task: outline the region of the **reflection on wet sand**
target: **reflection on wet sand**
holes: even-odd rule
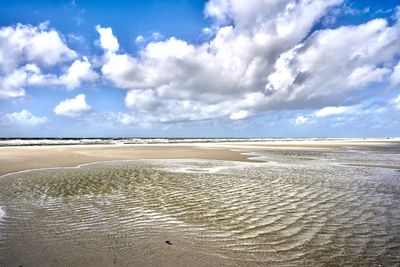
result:
[[[384,149],[340,150],[332,151],[284,150],[269,151],[259,150],[254,154],[267,162],[258,163],[211,160],[142,160],[126,162],[94,164],[75,169],[44,170],[13,174],[0,179],[0,205],[5,213],[0,225],[0,263],[6,266],[64,266],[78,265],[85,266],[136,265],[159,266],[206,266],[325,265],[352,265],[367,266],[400,264],[400,173],[395,169],[362,167],[366,165],[380,165],[397,166],[400,154],[386,153]]]

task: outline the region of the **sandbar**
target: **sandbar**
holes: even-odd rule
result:
[[[83,164],[104,161],[126,160],[149,159],[201,159],[224,160],[251,162],[257,162],[257,159],[252,156],[250,152],[262,150],[325,150],[340,149],[356,147],[382,147],[395,146],[399,147],[400,143],[400,139],[338,139],[336,140],[273,141],[251,142],[232,142],[198,143],[162,144],[139,144],[107,145],[67,145],[0,147],[0,176],[9,173],[33,169],[63,167],[74,167]]]

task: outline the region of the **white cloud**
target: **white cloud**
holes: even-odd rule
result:
[[[150,89],[142,91],[143,90],[132,90],[127,93],[125,100],[126,106],[130,108],[134,108],[138,110],[138,111],[142,111],[146,112],[148,110],[153,110],[157,109],[160,105],[158,98],[155,95],[153,90]]]
[[[207,36],[210,36],[214,34],[213,30],[211,28],[207,27],[206,27],[202,29],[202,33]]]
[[[145,42],[145,38],[141,35],[137,36],[135,39],[135,43],[138,44],[143,44],[141,43]]]
[[[0,99],[3,98],[14,98],[21,97],[25,95],[25,91],[23,87],[26,83],[26,73],[21,70],[17,70],[5,76],[0,76]]]
[[[389,79],[390,82],[392,86],[395,86],[400,85],[400,61],[394,68],[392,73]]]
[[[229,12],[231,3],[229,2],[231,1],[223,0],[216,0],[212,1],[208,1],[206,4],[204,12],[209,17],[214,17],[217,21],[225,23],[229,16],[227,13]]]
[[[375,82],[379,82],[383,80],[385,76],[392,72],[391,71],[391,70],[387,68],[378,68],[368,65],[365,66],[359,67],[353,70],[353,72],[348,77],[348,81],[349,85],[357,88],[368,85]]]
[[[48,28],[48,23],[42,23],[37,27],[29,25],[16,24],[16,26],[0,27],[0,98],[4,99],[22,97],[25,95],[25,87],[31,85],[36,85],[50,83],[56,83],[56,76],[51,74],[41,74],[40,66],[46,67],[53,66],[73,60],[77,56],[76,52],[66,46],[63,36],[55,30]]]
[[[296,126],[297,125],[301,125],[304,124],[309,121],[309,118],[302,116],[298,116],[295,121]]]
[[[142,35],[138,35],[135,39],[135,44],[139,46],[146,44],[148,42],[154,41],[153,42],[162,40],[164,37],[161,33],[157,32],[153,32],[145,36]]]
[[[84,115],[91,111],[91,107],[86,103],[85,96],[84,94],[79,94],[74,98],[61,101],[53,110],[55,114],[68,117],[73,118],[79,117]]]
[[[40,85],[52,83],[57,83],[57,78],[53,75],[43,75],[40,70],[39,67],[33,64],[28,64],[22,67],[21,67],[6,75],[2,76],[0,74],[0,98],[13,98],[22,97],[25,95],[25,91],[24,87],[30,85]]]
[[[377,19],[358,26],[345,26],[337,29],[321,30],[315,33],[303,43],[282,54],[275,65],[275,72],[268,76],[267,88],[272,94],[271,100],[280,101],[282,106],[287,102],[296,103],[300,106],[315,107],[319,105],[339,105],[350,94],[355,95],[371,83],[382,81],[383,77],[389,73],[389,69],[377,67],[386,63],[388,65],[398,52],[398,47],[400,43],[400,25],[388,26],[386,20]]]
[[[100,35],[100,46],[105,50],[110,52],[114,52],[118,51],[119,47],[119,45],[118,41],[115,37],[112,32],[112,30],[110,27],[104,28],[97,24],[96,29]]]
[[[92,82],[98,78],[98,74],[91,69],[91,65],[85,56],[82,61],[76,59],[67,70],[65,74],[58,76],[54,74],[43,74],[38,66],[34,64],[27,64],[2,77],[0,74],[0,99],[15,98],[25,96],[25,87],[30,86],[42,86],[46,85],[64,86],[69,89],[73,89],[80,86],[83,82]]]
[[[351,107],[340,106],[338,107],[326,107],[315,112],[315,116],[318,117],[325,117],[339,115],[352,113],[355,110]]]
[[[155,41],[158,41],[164,38],[164,37],[161,33],[157,32],[153,32],[151,35],[151,39]]]
[[[67,47],[61,34],[53,29],[48,29],[46,24],[42,24],[38,27],[27,25],[18,24],[14,27],[10,26],[0,28],[0,70],[3,72],[11,72],[19,66],[27,63],[31,63],[50,66],[73,59],[77,56],[75,52]]]
[[[135,75],[136,61],[135,59],[124,54],[121,55],[113,54],[108,57],[106,64],[102,68],[102,72],[104,77],[112,82],[115,86],[123,88],[134,88],[136,84],[134,80],[129,79],[129,77]]]
[[[98,78],[98,74],[94,72],[91,68],[91,65],[87,58],[88,57],[83,57],[83,61],[77,60],[76,59],[68,69],[66,73],[60,77],[60,81],[63,85],[64,83],[68,89],[73,89],[80,86],[83,82],[91,82],[97,79]]]
[[[236,112],[234,112],[231,114],[230,114],[229,118],[232,120],[238,120],[247,118],[249,116],[249,112],[245,110],[240,110]]]
[[[210,0],[205,7],[205,14],[214,20],[212,39],[200,44],[192,44],[174,37],[161,41],[150,42],[135,56],[120,52],[115,49],[105,54],[103,60],[102,73],[105,78],[117,87],[129,90],[126,103],[137,116],[149,121],[164,122],[180,120],[200,120],[209,118],[224,117],[232,120],[245,118],[273,110],[318,109],[328,106],[348,105],[349,96],[354,96],[351,104],[356,104],[364,98],[363,90],[371,85],[381,85],[393,71],[393,63],[400,45],[400,26],[397,21],[391,25],[385,19],[376,19],[360,25],[318,30],[310,34],[313,27],[331,8],[341,4],[343,0],[283,1],[254,0],[250,3],[237,0]],[[135,95],[135,101],[127,101]],[[110,29],[111,39],[115,38]]]
[[[39,117],[35,116],[28,111],[24,109],[20,112],[16,112],[7,114],[4,115],[3,120],[4,122],[8,124],[26,126],[35,126],[43,124],[47,122],[49,120],[45,117]]]
[[[151,89],[144,90],[132,90],[128,91],[125,101],[126,106],[132,110],[136,114],[135,118],[142,123],[150,122],[155,123],[159,122],[163,123],[168,122],[177,122],[199,120],[208,119],[216,116],[221,116],[229,114],[229,109],[227,106],[217,105],[210,105],[204,106],[200,103],[195,101],[171,99],[164,100],[159,97],[157,92]]]
[[[121,123],[123,125],[130,125],[139,123],[139,119],[132,115],[124,113],[118,113],[117,116],[117,121]]]

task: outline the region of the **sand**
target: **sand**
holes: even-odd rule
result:
[[[385,165],[369,164],[346,164],[347,166],[360,167],[377,168],[381,168],[396,169],[400,169],[400,165]]]
[[[170,145],[166,146],[148,145],[144,146],[128,145],[115,146],[111,145],[99,145],[93,146],[89,145],[85,146],[81,145],[75,146],[35,146],[13,147],[0,147],[0,175],[31,169],[62,167],[72,167],[83,164],[102,161],[123,160],[148,159],[187,159],[191,158],[228,160],[239,161],[251,161],[244,155],[238,152],[223,148],[209,149],[191,146],[180,146]]]
[[[366,146],[386,146],[395,145],[400,143],[399,139],[338,139],[334,140],[277,141],[255,142],[242,142],[208,143],[168,144],[102,145],[64,145],[42,146],[0,147],[0,175],[32,169],[62,167],[73,167],[83,164],[102,161],[146,159],[188,159],[190,158],[257,162],[249,153],[256,150],[326,150]]]
[[[314,261],[329,260],[317,252],[320,246],[326,246],[325,252],[344,247],[351,241],[349,248],[350,254],[334,260],[339,265],[361,264],[371,260],[368,265],[378,262],[388,266],[397,254],[388,250],[396,246],[387,242],[389,236],[396,238],[394,225],[398,222],[398,202],[386,200],[388,196],[397,194],[398,187],[393,187],[391,183],[399,176],[397,170],[379,170],[378,168],[399,169],[397,162],[389,160],[393,165],[383,165],[378,161],[367,161],[359,164],[349,161],[348,167],[336,167],[335,160],[317,159],[309,160],[309,151],[332,151],[359,148],[372,152],[371,159],[376,159],[375,152],[385,151],[386,155],[399,152],[399,141],[373,140],[325,140],[321,141],[265,142],[244,142],[138,145],[89,145],[0,147],[0,175],[14,172],[40,168],[73,167],[83,164],[102,161],[149,159],[203,159],[228,160],[232,162],[213,162],[235,170],[228,176],[224,173],[174,173],[164,177],[155,175],[159,172],[143,172],[143,176],[133,176],[125,170],[114,177],[133,177],[139,182],[130,188],[128,183],[115,183],[128,190],[115,190],[122,195],[116,195],[101,193],[107,184],[87,176],[70,176],[53,179],[44,178],[34,185],[11,182],[19,176],[2,176],[3,186],[9,181],[9,192],[6,186],[2,187],[2,196],[10,196],[0,213],[11,228],[6,229],[12,238],[7,241],[7,265],[24,266],[36,265],[75,266],[235,266],[243,265],[266,266],[277,260],[288,260],[289,265],[310,265]],[[252,161],[253,151],[271,151],[269,160],[284,164],[291,160],[297,161],[279,172],[279,165],[258,164],[256,168],[236,168],[240,163],[233,161]],[[219,224],[211,224],[213,231],[195,228],[196,222],[200,225],[215,222]],[[358,248],[364,248],[369,246],[373,253],[358,254]],[[37,202],[31,200],[29,192],[38,192]],[[180,222],[189,228],[178,228],[171,218]],[[272,242],[267,247],[263,246],[266,235]],[[80,192],[80,196],[72,194],[63,197],[63,192]],[[216,225],[219,230],[236,229],[230,232],[214,232]],[[278,236],[281,230],[283,243],[274,241]],[[204,165],[193,165],[195,169],[206,170]],[[344,166],[348,158],[344,154],[340,164]],[[42,241],[47,234],[52,246]],[[109,233],[105,239],[101,235],[102,231]],[[92,228],[86,225],[90,222],[96,222]],[[368,166],[367,172],[357,170]],[[180,161],[175,161],[176,167],[181,167]],[[301,261],[308,256],[311,262]],[[166,240],[171,240],[172,245],[167,245]],[[329,242],[323,243],[328,234]],[[382,214],[382,210],[394,211]],[[281,216],[285,219],[277,219],[273,216]],[[364,232],[360,239],[359,229]],[[143,232],[146,239],[139,238]],[[379,223],[385,219],[384,227]],[[381,250],[383,255],[375,257]],[[307,251],[305,256],[298,252]],[[218,252],[220,244],[224,249]],[[237,263],[233,259],[244,260]],[[168,205],[163,206],[167,198]],[[164,172],[165,166],[160,165]]]

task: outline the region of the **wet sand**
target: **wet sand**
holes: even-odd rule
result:
[[[351,147],[376,147],[400,145],[399,139],[338,139],[340,140],[296,141],[244,142],[208,143],[168,144],[122,145],[67,145],[39,146],[0,147],[0,175],[21,171],[33,169],[61,167],[73,167],[83,164],[104,161],[148,159],[203,159],[226,160],[249,162],[253,162],[257,161],[248,154],[255,150],[326,150],[339,149]]]
[[[163,146],[157,145],[147,145],[143,146],[137,145],[123,145],[119,146],[105,145],[88,146],[79,145],[75,146],[35,146],[13,147],[0,147],[0,175],[20,171],[32,169],[62,167],[73,167],[82,164],[104,161],[126,160],[147,159],[187,159],[191,158],[242,161],[251,161],[244,155],[236,151],[232,151],[226,148],[206,149],[200,147],[180,145],[182,146],[170,145]]]
[[[0,148],[0,169],[3,174],[36,168],[71,167],[91,162],[106,161],[75,168],[29,171],[3,176],[0,180],[0,242],[0,266],[128,266],[366,266],[397,266],[400,258],[399,228],[400,216],[399,179],[400,145],[393,141],[335,141],[309,142],[243,142],[149,145],[125,145],[6,147]],[[121,163],[117,160],[135,160]],[[248,162],[255,158],[258,162]]]
[[[361,167],[378,168],[383,168],[396,169],[400,169],[400,165],[381,165],[365,164],[345,164],[348,166]]]

